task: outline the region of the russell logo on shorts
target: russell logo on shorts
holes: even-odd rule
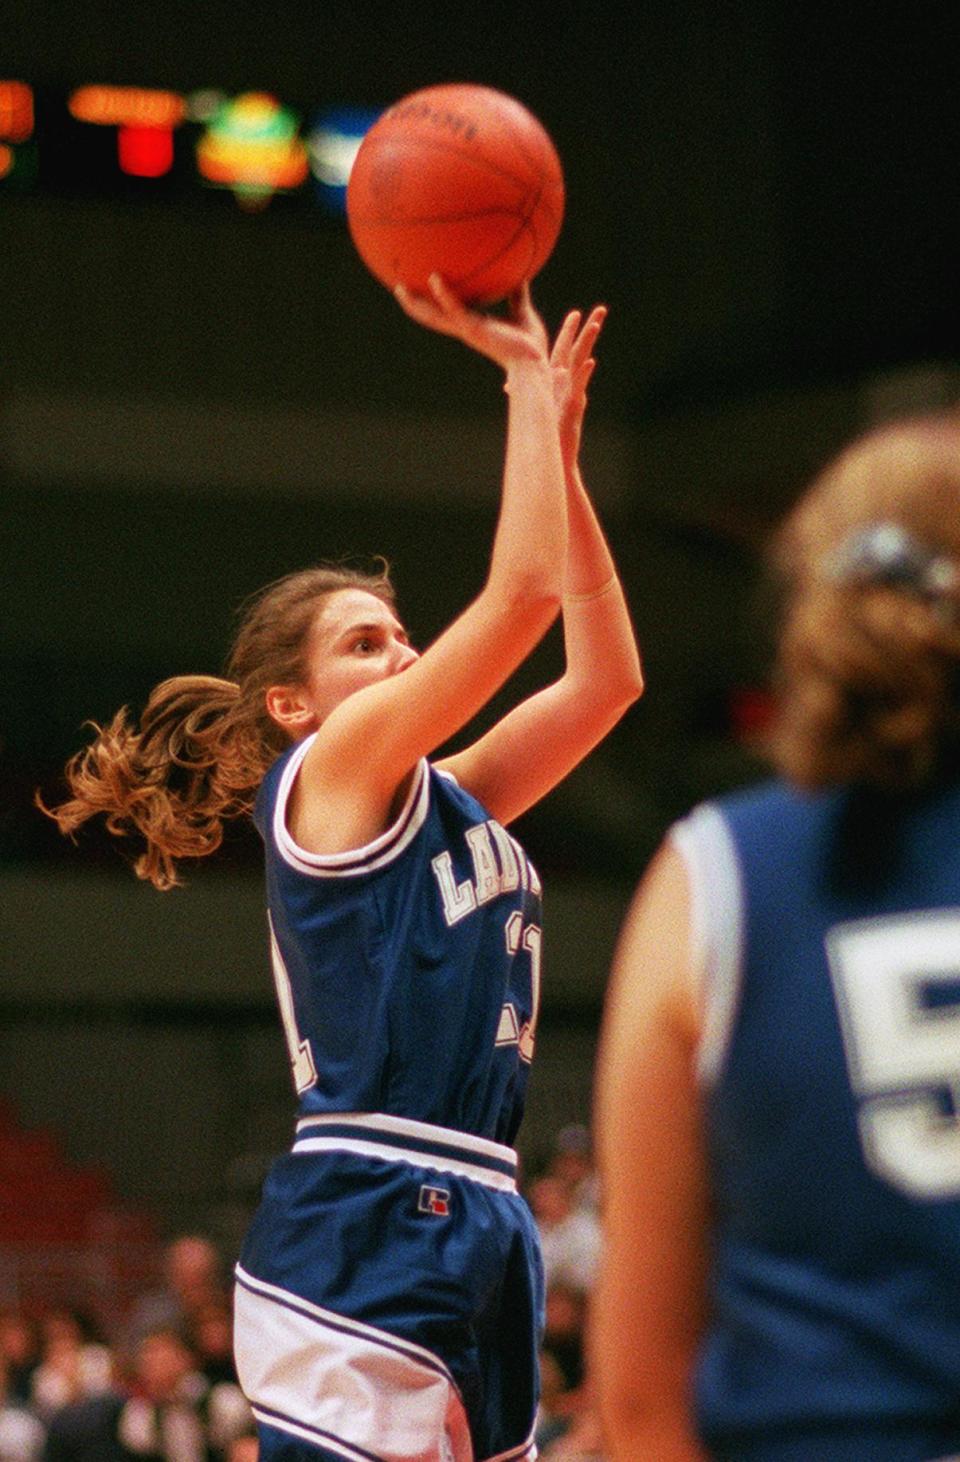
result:
[[[420,1188],[419,1194],[418,1207],[419,1212],[441,1217],[449,1216],[450,1210],[450,1191],[437,1187],[425,1185]]]

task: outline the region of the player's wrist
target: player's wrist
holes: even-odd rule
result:
[[[552,398],[552,375],[549,362],[545,357],[541,359],[533,356],[524,356],[509,360],[505,366],[505,374],[504,389],[509,393],[512,387],[519,386],[535,390],[539,387]]]

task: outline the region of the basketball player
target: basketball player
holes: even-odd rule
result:
[[[598,1062],[596,1132],[602,1167],[605,1242],[591,1350],[613,1461],[924,1462],[960,1453],[960,515],[960,418],[945,414],[876,429],[838,456],[793,510],[777,539],[785,606],[778,647],[779,701],[773,756],[778,778],[700,806],[671,831],[643,880],[619,942]]]
[[[642,689],[637,650],[619,578],[577,468],[580,431],[602,309],[568,315],[552,348],[526,289],[508,319],[468,311],[435,279],[430,297],[397,296],[412,319],[463,341],[503,368],[509,405],[502,501],[487,582],[463,612],[422,655],[408,642],[387,578],[321,567],[269,586],[253,606],[234,644],[229,679],[181,676],[156,688],[137,728],[122,713],[68,769],[73,796],[55,813],[66,832],[99,811],[115,833],[138,831],[147,841],[137,870],[162,888],[175,881],[177,859],[214,851],[224,819],[251,806],[265,843],[272,966],[300,1109],[293,1149],[273,1169],[237,1267],[235,1347],[239,1376],[258,1419],[262,1462],[533,1459],[542,1276],[533,1220],[516,1187],[515,1141],[535,1042],[541,963],[540,881],[506,826],[565,776],[611,728]],[[561,679],[515,708],[471,745],[432,764],[426,758],[478,712],[542,638],[561,609],[567,662]]]

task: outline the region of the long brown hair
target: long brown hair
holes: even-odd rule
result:
[[[842,452],[816,479],[785,522],[773,544],[773,560],[783,593],[783,619],[779,635],[776,673],[777,713],[769,751],[779,771],[808,789],[857,781],[894,791],[915,788],[942,771],[956,769],[960,730],[958,703],[960,655],[960,415],[946,412],[902,421],[867,433]],[[916,573],[852,572],[837,570],[846,549],[877,531],[902,537],[915,561],[930,562],[947,570],[938,592],[925,591]]]
[[[136,875],[165,890],[179,883],[177,860],[207,856],[221,845],[226,821],[250,812],[263,773],[289,742],[266,710],[265,693],[272,684],[297,684],[303,677],[306,642],[319,605],[328,595],[344,588],[363,588],[394,606],[394,593],[385,561],[373,573],[327,564],[289,575],[260,590],[244,607],[224,676],[180,675],[161,682],[151,693],[137,723],[124,706],[105,727],[91,722],[96,738],[68,762],[64,776],[71,795],[52,809],[38,803],[68,836],[91,818],[103,814],[108,830],[117,837],[139,837],[147,845],[134,861]]]

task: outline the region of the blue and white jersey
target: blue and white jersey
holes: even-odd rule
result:
[[[254,816],[265,843],[273,970],[302,1115],[374,1112],[421,1121],[510,1145],[521,1121],[537,1016],[541,945],[541,889],[537,873],[519,845],[453,778],[420,761],[400,815],[380,838],[354,852],[320,856],[298,848],[285,824],[289,793],[312,739],[307,737],[278,759],[261,785]]]
[[[709,1163],[715,1204],[711,1319],[697,1374],[697,1416],[708,1443],[795,1427],[850,1423],[935,1424],[960,1415],[960,789],[954,784],[922,797],[891,799],[849,790],[805,796],[774,782],[700,806],[673,831],[691,876],[695,955],[704,983],[705,1035],[701,1053]],[[905,1449],[890,1456],[941,1456],[941,1452]],[[826,1447],[809,1456],[849,1455]]]
[[[536,1224],[516,1185],[517,1155],[510,1146],[521,1120],[538,1011],[541,943],[539,878],[517,842],[453,778],[420,761],[402,807],[389,829],[364,848],[336,855],[316,855],[297,847],[286,824],[289,795],[311,738],[280,757],[264,778],[254,814],[265,844],[272,965],[300,1109],[293,1145],[270,1169],[236,1269],[235,1353],[240,1381],[257,1418],[261,1455],[266,1459],[444,1458],[452,1462],[534,1462],[543,1288]]]

